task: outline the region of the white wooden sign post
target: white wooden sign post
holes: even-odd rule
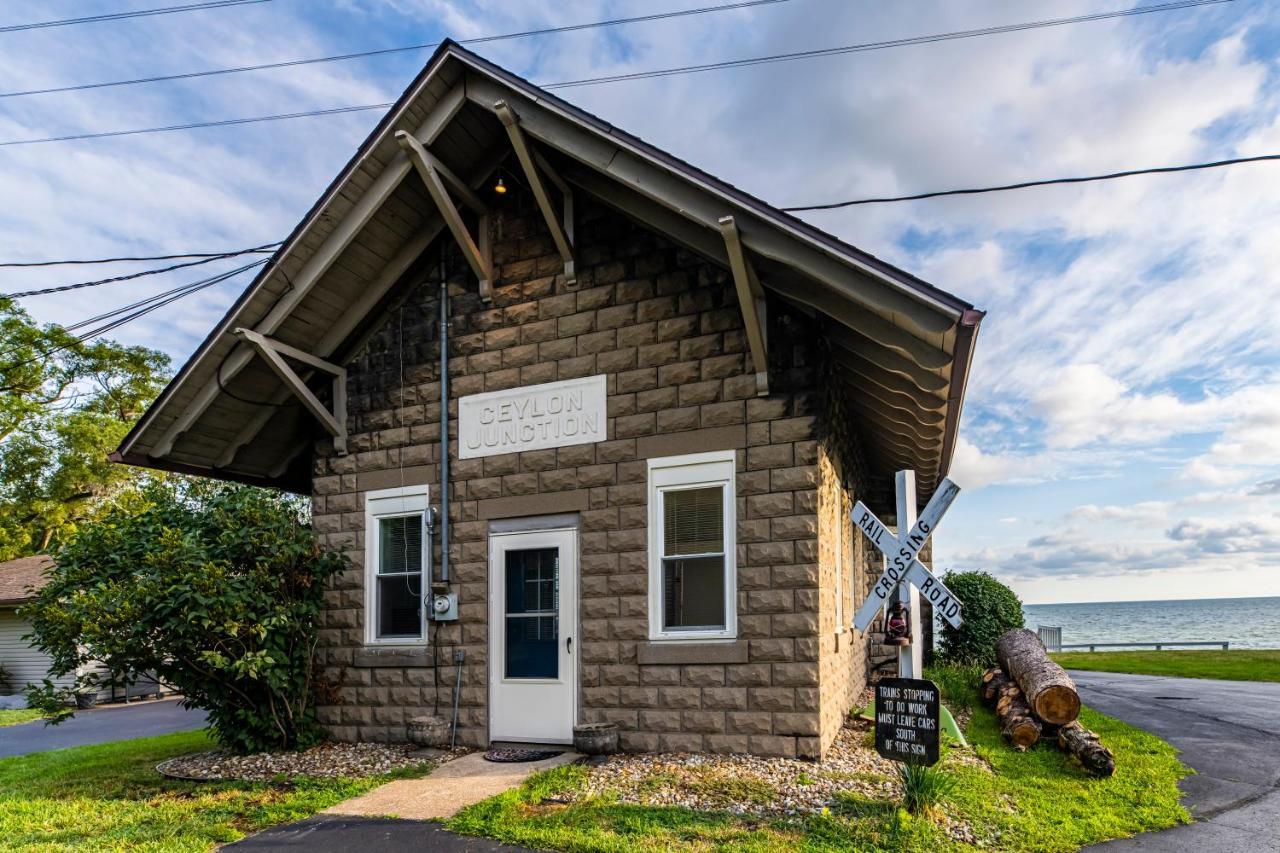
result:
[[[906,470],[896,474],[897,533],[892,532],[859,500],[852,511],[852,521],[885,557],[885,569],[854,617],[853,626],[863,632],[891,600],[899,600],[908,606],[910,621],[910,645],[899,649],[899,678],[920,678],[922,671],[922,649],[919,605],[922,599],[930,602],[935,612],[955,627],[961,624],[961,604],[934,574],[916,558],[959,492],[959,487],[945,478],[921,514],[916,519],[916,496],[914,471]]]

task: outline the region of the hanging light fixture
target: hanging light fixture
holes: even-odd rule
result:
[[[493,189],[494,193],[501,195],[507,193],[507,188],[502,177],[499,177]]]

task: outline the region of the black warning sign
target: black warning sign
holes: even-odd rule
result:
[[[876,750],[882,757],[906,763],[932,765],[939,760],[940,697],[938,688],[933,682],[921,679],[887,678],[876,683],[875,716],[875,732]]]

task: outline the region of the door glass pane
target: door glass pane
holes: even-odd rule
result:
[[[558,678],[559,649],[558,600],[558,563],[559,553],[557,548],[505,551],[505,678]]]
[[[665,629],[708,629],[723,630],[725,626],[725,565],[723,556],[684,559],[668,558],[663,560],[663,620]]]
[[[378,588],[378,638],[420,638],[422,630],[422,575],[379,576],[377,580]]]
[[[724,549],[723,523],[724,519],[723,503],[724,489],[720,485],[705,488],[670,490],[664,492],[664,516],[663,523],[664,545],[664,556],[722,553]]]

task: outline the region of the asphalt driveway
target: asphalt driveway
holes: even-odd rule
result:
[[[123,705],[111,705],[84,711],[78,711],[74,717],[57,726],[47,726],[41,721],[0,728],[0,758],[56,749],[124,740],[203,728],[205,724],[205,711],[183,709],[175,699]]]
[[[1086,704],[1161,737],[1182,751],[1181,760],[1198,772],[1182,781],[1183,801],[1198,823],[1090,847],[1102,851],[1179,851],[1280,853],[1280,684],[1162,677],[1094,672],[1070,671]]]

